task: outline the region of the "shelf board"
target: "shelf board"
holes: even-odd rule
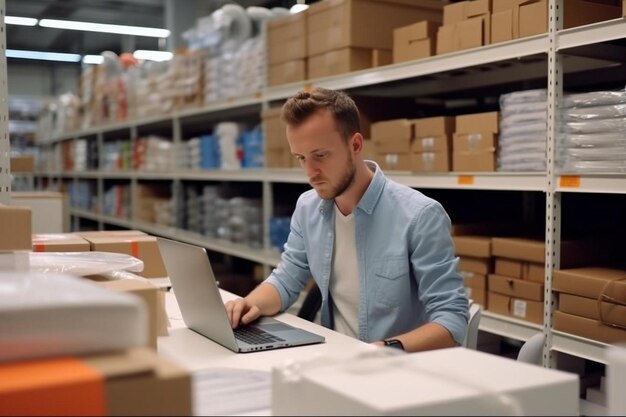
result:
[[[333,89],[348,89],[373,85],[393,81],[443,73],[460,69],[510,60],[516,60],[520,58],[548,52],[548,38],[547,33],[531,37],[485,46],[478,48],[441,55],[418,60],[400,63],[328,77],[310,80],[267,88],[264,93],[265,100],[278,100],[288,98],[299,90],[317,87],[323,87]]]
[[[64,133],[47,141],[43,141],[43,144],[53,143],[70,139],[86,137],[95,135],[102,133],[110,132],[164,122],[170,122],[175,118],[183,118],[195,116],[207,113],[211,113],[231,110],[253,105],[260,105],[263,101],[263,96],[260,92],[251,97],[245,97],[237,99],[228,99],[221,102],[214,103],[198,108],[193,108],[174,111],[168,114],[152,116],[115,123],[111,123],[100,126],[93,127],[78,131]]]
[[[199,246],[218,252],[271,266],[277,266],[280,261],[280,253],[273,250],[266,250],[250,247],[246,245],[219,239],[208,238],[199,234],[175,228],[150,224],[149,223],[132,221],[111,216],[101,215],[83,210],[75,209],[71,209],[72,215],[131,229],[138,229],[153,234]]]
[[[397,173],[391,172],[387,175],[393,180],[405,185],[416,188],[462,189],[473,190],[500,190],[523,191],[545,191],[547,182],[545,174],[541,173],[526,173],[504,172],[480,173],[470,172],[466,173],[456,172],[437,174],[423,174]]]
[[[494,313],[490,311],[482,310],[479,325],[479,329],[486,332],[523,341],[526,341],[536,334],[542,332],[542,326],[538,324],[527,322],[510,317]]]
[[[600,193],[619,194],[626,194],[626,174],[573,174],[571,175],[562,175],[557,178],[556,189],[557,192]]]
[[[606,364],[605,351],[609,345],[604,343],[570,334],[555,330],[552,330],[552,350],[587,359],[596,362]]]
[[[626,20],[621,18],[611,20],[562,30],[557,35],[557,50],[562,51],[566,49],[582,46],[591,45],[614,40],[621,39],[626,37]]]

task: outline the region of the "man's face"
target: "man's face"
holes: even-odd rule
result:
[[[298,159],[306,174],[311,185],[322,199],[333,199],[345,192],[354,181],[356,169],[351,149],[353,138],[346,142],[337,130],[331,113],[326,110],[322,110],[310,116],[301,126],[287,126],[287,136],[292,154]]]

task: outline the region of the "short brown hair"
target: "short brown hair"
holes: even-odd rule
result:
[[[360,118],[358,109],[354,101],[345,93],[341,91],[332,90],[318,87],[309,92],[305,91],[301,91],[289,98],[282,108],[281,119],[288,125],[299,125],[315,113],[321,110],[328,110],[332,115],[338,131],[343,138],[347,140],[355,133],[360,133]]]

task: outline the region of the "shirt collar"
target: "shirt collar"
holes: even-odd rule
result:
[[[371,215],[383,191],[386,180],[386,178],[384,174],[377,164],[373,161],[366,160],[365,162],[369,169],[374,170],[374,175],[368,187],[356,207]]]

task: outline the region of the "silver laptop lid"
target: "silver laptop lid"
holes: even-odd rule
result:
[[[205,249],[197,246],[162,238],[158,238],[159,247],[180,309],[185,323],[189,328],[234,351],[239,351],[238,346],[235,338]]]

